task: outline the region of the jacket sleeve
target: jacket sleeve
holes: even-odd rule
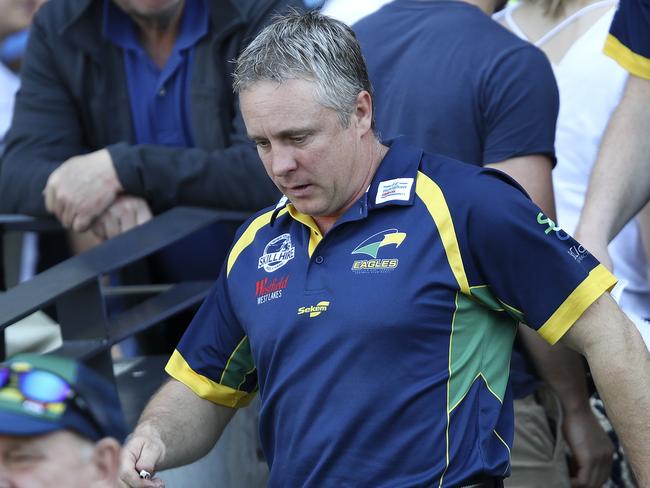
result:
[[[175,148],[151,145],[130,145],[126,143],[118,143],[108,147],[119,178],[126,193],[140,196],[146,199],[155,213],[179,205],[187,205],[246,210],[258,210],[277,201],[280,194],[266,173],[255,149],[248,139],[241,115],[237,106],[230,133],[230,143],[227,148],[210,151],[198,148]]]
[[[209,152],[198,148],[184,149],[147,145],[131,145],[120,143],[109,147],[119,178],[126,192],[141,196],[147,200],[155,212],[178,205],[191,205],[250,210],[257,210],[276,202],[280,194],[266,173],[254,147],[248,138],[236,96],[231,109],[233,116],[230,123],[227,148]],[[240,50],[270,21],[274,13],[281,12],[290,6],[299,7],[302,2],[285,0],[261,2],[257,0],[250,2],[240,2],[240,8],[245,9],[249,5],[247,14],[248,22]],[[223,82],[229,85],[231,81],[229,77]]]
[[[56,54],[48,41],[48,33],[37,17],[32,26],[30,36],[21,71],[21,87],[17,95],[12,125],[7,135],[5,148],[0,169],[0,211],[7,213],[22,213],[37,216],[48,216],[44,203],[42,192],[49,176],[62,162],[72,156],[89,152],[89,148],[84,145],[81,124],[74,104],[56,66]]]

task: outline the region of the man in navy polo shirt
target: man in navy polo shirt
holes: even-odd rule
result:
[[[401,486],[499,486],[510,470],[509,453],[513,434],[512,401],[507,368],[518,321],[525,323],[552,344],[561,341],[585,354],[628,448],[641,484],[650,480],[650,468],[645,461],[650,438],[648,419],[650,359],[639,334],[607,293],[617,281],[590,253],[542,214],[513,180],[500,172],[429,155],[400,140],[383,146],[373,133],[371,88],[361,53],[352,31],[341,23],[313,13],[294,13],[277,20],[251,43],[236,61],[235,84],[247,129],[271,178],[285,196],[277,205],[252,217],[240,230],[218,281],[169,361],[167,371],[174,377],[150,402],[126,447],[121,477],[128,486],[156,487],[155,481],[138,479],[140,470],[151,472],[191,461],[205,453],[216,440],[236,408],[247,404],[259,389],[261,398],[260,437],[271,470],[269,486]]]

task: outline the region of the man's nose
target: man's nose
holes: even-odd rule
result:
[[[284,176],[297,168],[297,161],[295,155],[295,151],[290,147],[281,145],[273,147],[271,158],[271,169],[274,176]]]

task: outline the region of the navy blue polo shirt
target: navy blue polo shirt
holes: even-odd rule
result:
[[[403,134],[412,143],[430,153],[439,153],[469,163],[481,165],[532,154],[546,155],[555,162],[554,143],[559,97],[551,66],[546,57],[538,48],[522,40],[495,22],[476,6],[456,1],[395,0],[356,23],[354,28],[367,63],[369,75],[374,89],[376,127],[381,136],[389,139]],[[514,396],[521,398],[533,393],[539,385],[539,379],[524,355],[516,347],[513,356],[512,368]]]
[[[500,172],[426,154],[396,140],[382,162],[368,190],[323,237],[311,217],[300,213],[288,202],[259,213],[242,226],[218,280],[169,361],[166,370],[203,398],[232,408],[246,405],[258,389],[261,395],[260,438],[270,469],[270,487],[412,486],[456,486],[476,477],[508,475],[513,432],[513,411],[508,375],[511,350],[519,320],[537,330],[551,344],[558,340],[592,302],[615,284],[615,278],[574,240],[543,215],[514,181]]]
[[[193,47],[208,33],[209,23],[208,9],[205,0],[198,0],[185,2],[178,35],[171,54],[166,64],[162,69],[157,66],[143,48],[138,36],[137,28],[131,18],[110,0],[104,0],[104,16],[103,35],[114,44],[122,48],[136,143],[183,147],[192,147],[194,143],[192,131],[189,97],[190,78],[194,52]]]

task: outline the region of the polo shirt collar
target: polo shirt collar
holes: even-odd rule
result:
[[[407,143],[405,138],[401,137],[383,143],[390,148],[381,162],[365,195],[368,211],[378,208],[395,205],[402,206],[413,206],[415,194],[415,184],[423,152]],[[272,215],[270,224],[273,225],[280,211],[286,207],[292,218],[310,227],[313,221],[311,217],[298,212],[286,196],[283,196],[278,203]]]
[[[415,193],[415,183],[423,152],[407,143],[405,138],[401,137],[383,143],[389,146],[389,150],[381,162],[367,192],[368,211],[381,207],[397,205],[413,205]]]

